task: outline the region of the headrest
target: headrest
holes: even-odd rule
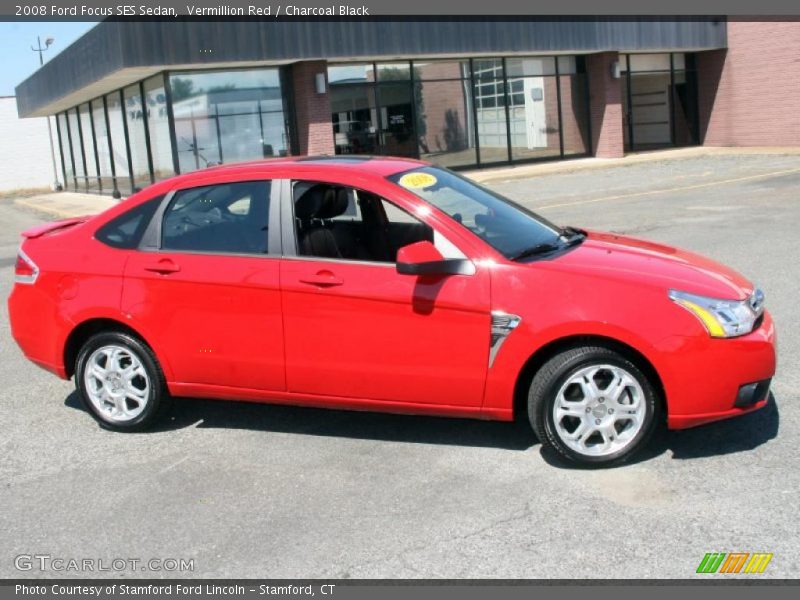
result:
[[[325,185],[317,185],[305,192],[295,203],[295,215],[299,220],[322,219],[331,219],[344,213],[348,205],[348,198],[347,191],[343,188],[335,188]]]
[[[344,214],[348,206],[348,191],[344,188],[329,188],[326,192],[322,208],[321,208],[316,218],[327,219],[334,218]]]
[[[314,218],[323,204],[326,187],[322,186],[314,186],[305,192],[295,203],[295,216],[301,220],[308,220]]]

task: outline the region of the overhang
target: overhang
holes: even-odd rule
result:
[[[553,18],[509,20],[505,17],[446,21],[395,18],[391,20],[232,20],[215,22],[191,20],[151,21],[102,21],[15,88],[20,117],[51,115],[164,70],[242,67],[254,65],[277,65],[303,60],[339,61],[364,59],[525,54],[591,53],[611,50],[633,52],[697,51],[727,47],[725,18]]]

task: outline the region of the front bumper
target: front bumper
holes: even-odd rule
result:
[[[707,336],[682,337],[678,336],[667,338],[659,347],[661,367],[657,367],[662,379],[667,400],[667,424],[669,429],[682,429],[750,413],[764,407],[769,399],[769,382],[775,373],[776,363],[776,332],[771,316],[765,312],[763,320],[758,328],[748,335],[736,338],[714,339]]]

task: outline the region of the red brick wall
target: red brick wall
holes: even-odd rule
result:
[[[295,112],[299,153],[306,155],[331,155],[335,153],[332,119],[329,94],[317,94],[315,88],[315,77],[317,73],[327,73],[327,65],[326,61],[308,61],[292,64],[292,77],[294,92]]]
[[[728,50],[697,53],[700,135],[703,144],[715,146],[800,146],[800,21],[753,21],[729,21],[728,26]]]
[[[590,94],[590,112],[592,135],[592,148],[595,156],[610,158],[620,157],[624,155],[622,98],[621,87],[621,79],[614,79],[611,75],[611,64],[618,59],[618,54],[614,52],[606,52],[587,56],[587,66]]]
[[[581,83],[581,76],[563,75],[559,76],[562,106],[562,124],[565,154],[580,154],[588,151],[588,139],[585,112],[586,111],[585,88]]]

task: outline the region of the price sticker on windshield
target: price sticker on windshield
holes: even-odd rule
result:
[[[416,173],[409,173],[402,176],[397,183],[403,187],[413,189],[420,189],[430,187],[437,183],[437,178],[429,173],[418,172]]]

